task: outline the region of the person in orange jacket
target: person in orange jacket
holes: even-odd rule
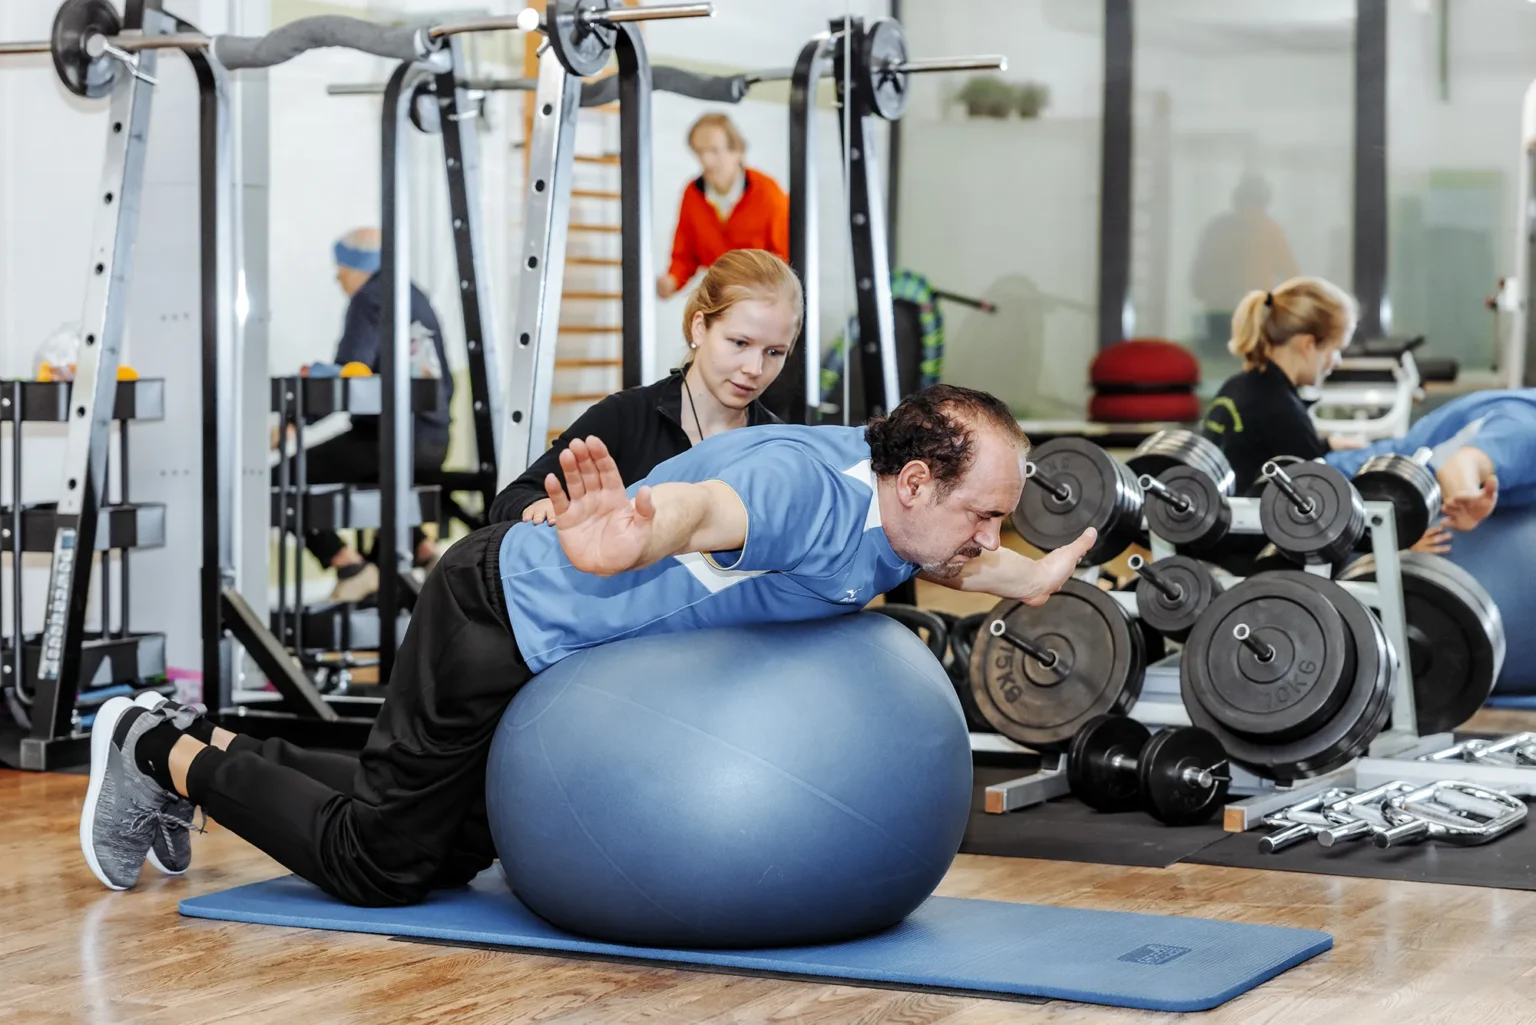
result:
[[[700,268],[707,268],[726,252],[738,249],[763,249],[788,262],[789,208],[786,193],[772,177],[744,165],[746,142],[729,117],[715,112],[701,117],[691,126],[687,139],[702,167],[703,174],[688,185],[682,197],[670,268],[657,281],[658,297],[668,298],[687,285]]]

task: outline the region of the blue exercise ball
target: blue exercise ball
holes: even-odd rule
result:
[[[1472,531],[1454,534],[1449,559],[1469,572],[1480,583],[1498,607],[1506,629],[1506,650],[1502,668],[1493,692],[1500,695],[1523,695],[1536,693],[1536,632],[1526,631],[1518,625],[1532,621],[1528,611],[1536,616],[1536,505],[1507,508],[1501,507]]]
[[[578,652],[539,674],[519,692],[500,723],[489,757],[486,795],[490,826],[508,884],[528,908],[563,930],[599,940],[646,946],[737,948],[818,944],[868,934],[899,922],[932,894],[958,850],[968,817],[972,782],[969,739],[962,711],[944,669],[916,634],[885,616],[861,613],[830,620],[721,629],[629,639]]]

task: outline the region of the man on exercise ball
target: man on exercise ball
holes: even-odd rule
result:
[[[335,243],[336,280],[348,299],[343,332],[336,349],[335,363],[362,362],[377,375],[380,365],[382,310],[386,300],[381,267],[381,234],[378,229],[364,228],[349,232]],[[414,469],[418,473],[440,469],[448,451],[450,422],[449,406],[455,389],[448,371],[441,326],[425,292],[412,284],[410,309],[411,361],[406,371],[413,377],[435,378],[440,382],[437,408],[414,413],[411,439]],[[353,416],[351,430],[306,452],[306,480],[310,484],[341,483],[378,486],[380,476],[378,416]],[[379,569],[332,531],[310,531],[304,542],[323,566],[337,570],[337,583],[331,598],[345,602],[358,602],[378,591]],[[435,555],[431,543],[418,527],[414,532],[416,565],[429,565]]]
[[[376,723],[359,759],[230,734],[182,705],[113,699],[98,712],[91,775],[81,822],[82,847],[93,872],[110,888],[130,888],[149,854],[174,872],[191,860],[186,831],[194,806],[341,901],[372,906],[416,903],[434,889],[465,884],[495,859],[485,811],[485,771],[491,741],[510,700],[532,676],[576,651],[626,638],[744,624],[809,620],[855,613],[873,597],[916,574],[947,586],[1040,604],[1061,586],[1094,540],[1093,532],[1037,561],[1000,547],[1001,524],[1020,499],[1027,440],[1004,404],[982,392],[940,384],[917,394],[866,427],[763,426],[717,434],[664,463],[627,491],[602,441],[574,440],[560,456],[567,486],[546,478],[555,524],[494,524],[471,535],[447,551],[420,594]]]

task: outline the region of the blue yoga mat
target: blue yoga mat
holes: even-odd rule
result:
[[[181,901],[182,915],[239,922],[425,938],[566,954],[626,958],[688,967],[820,977],[835,981],[970,991],[980,996],[1034,996],[1161,1011],[1197,1011],[1214,1007],[1333,946],[1331,935],[1316,931],[1175,917],[933,897],[900,925],[871,937],[833,945],[763,950],[712,951],[640,948],[588,941],[558,930],[527,910],[511,893],[495,867],[464,889],[440,892],[421,905],[401,908],[356,908],[339,903],[292,875]]]

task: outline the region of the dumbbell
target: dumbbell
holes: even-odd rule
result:
[[[1165,637],[1182,642],[1208,605],[1223,589],[1207,564],[1187,556],[1173,555],[1149,564],[1139,555],[1132,555],[1127,565],[1138,578],[1135,589],[1138,615],[1142,622]]]
[[[1437,478],[1427,465],[1433,451],[1426,447],[1409,456],[1391,453],[1374,456],[1363,464],[1351,480],[1363,500],[1388,502],[1393,505],[1398,547],[1409,548],[1419,540],[1440,515],[1442,500]]]
[[[1102,812],[1122,812],[1140,808],[1167,825],[1196,825],[1208,821],[1224,803],[1230,781],[1227,756],[1214,735],[1195,726],[1167,728],[1154,735],[1138,721],[1122,715],[1101,715],[1089,721],[1074,737],[1067,754],[1067,776],[1072,793],[1090,807]]]
[[[1298,463],[1287,470],[1272,460],[1264,464],[1260,476],[1272,486],[1265,488],[1260,499],[1260,521],[1265,535],[1281,551],[1298,561],[1322,564],[1339,564],[1350,556],[1366,533],[1366,511],[1360,495],[1339,470],[1325,464],[1313,462]]]
[[[1216,480],[1199,468],[1188,466],[1174,466],[1156,477],[1144,473],[1137,481],[1145,496],[1144,507],[1148,528],[1154,534],[1172,544],[1182,552],[1197,554],[1212,552],[1227,536],[1231,525],[1231,511],[1226,495]]]
[[[1011,521],[1023,540],[1047,552],[1074,542],[1090,525],[1098,532],[1095,544],[1081,560],[1083,565],[1098,565],[1113,558],[1140,537],[1143,500],[1134,473],[1099,446],[1080,438],[1056,438],[1037,447],[1025,467],[1027,482]]]

